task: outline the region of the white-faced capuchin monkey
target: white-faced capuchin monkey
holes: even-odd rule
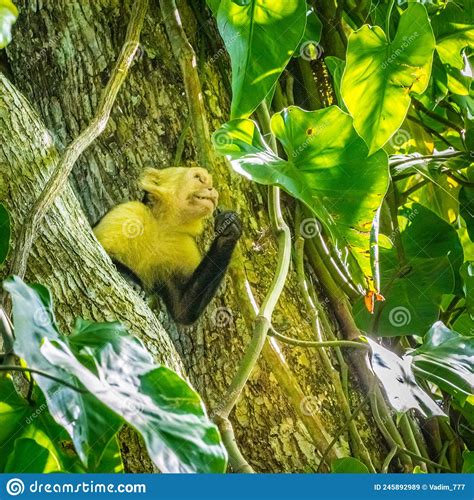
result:
[[[202,257],[195,238],[203,232],[205,219],[211,216],[217,207],[218,194],[214,187],[211,175],[203,168],[170,167],[163,169],[146,168],[140,180],[140,185],[146,194],[144,202],[132,201],[118,205],[108,212],[93,230],[97,238],[119,269],[137,277],[147,291],[158,292],[162,297],[175,321],[182,324],[191,324],[197,320],[214,296],[223,278],[235,246],[241,235],[241,222],[236,212],[226,211],[216,212],[214,228],[215,237],[207,253]]]

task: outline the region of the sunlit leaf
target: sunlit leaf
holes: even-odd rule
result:
[[[358,268],[367,276],[371,276],[370,259],[370,232],[375,214],[382,200],[388,185],[387,158],[383,150],[369,157],[367,147],[354,131],[351,118],[334,105],[323,110],[308,112],[296,107],[290,107],[272,117],[271,126],[274,133],[285,149],[287,160],[278,157],[266,144],[255,123],[249,120],[236,120],[229,122],[214,134],[214,143],[219,153],[228,155],[235,170],[259,183],[267,185],[277,185],[308,206],[329,233],[352,279],[364,289],[367,285]]]
[[[94,470],[106,445],[122,425],[122,421],[111,411],[91,395],[80,393],[58,382],[36,374],[34,377],[46,398],[49,410],[56,422],[64,428],[70,436],[77,452],[85,466]],[[44,371],[78,387],[80,386],[74,376],[48,361],[41,352],[40,347],[46,339],[53,341],[61,338],[55,322],[51,298],[48,289],[39,285],[29,287],[16,277],[4,282],[4,288],[11,294],[13,305],[13,315],[16,338],[14,349],[17,354],[26,361],[29,367]]]
[[[380,27],[365,25],[350,36],[345,69],[342,81],[342,96],[347,107],[354,118],[354,127],[369,146],[370,154],[380,149],[402,124],[410,104],[410,92],[423,93],[429,81],[435,43],[430,23],[424,6],[411,2],[402,16],[394,40],[390,42]]]
[[[231,115],[235,118],[249,116],[270,92],[296,49],[304,33],[306,21],[306,4],[305,0],[252,0],[240,5],[230,0],[221,0],[216,15],[219,30],[231,59],[232,75],[232,96]],[[211,8],[216,9],[215,1]]]
[[[101,464],[104,452],[124,420],[141,432],[152,459],[163,472],[224,472],[226,465],[226,455],[217,429],[208,419],[199,396],[173,371],[154,364],[151,356],[139,341],[127,334],[119,323],[96,324],[79,320],[70,339],[60,334],[54,321],[53,309],[49,294],[44,287],[29,288],[18,278],[12,278],[5,283],[5,288],[11,295],[13,303],[13,316],[16,335],[15,352],[24,359],[30,367],[42,370],[78,387],[86,386],[90,393],[81,393],[43,376],[35,375],[35,379],[47,398],[49,410],[58,423],[67,430],[82,461],[89,469],[94,470]]]
[[[61,467],[59,459],[52,451],[42,446],[32,439],[26,438],[22,438],[15,441],[13,452],[10,454],[4,470],[5,473],[46,473],[61,472]]]
[[[434,383],[447,392],[463,402],[468,397],[474,393],[474,337],[467,337],[447,328],[442,322],[438,322],[433,325],[424,338],[423,344],[410,354],[413,358],[413,364],[416,375]]]
[[[18,15],[18,11],[16,7],[11,0],[0,0],[0,49],[4,48],[11,40],[11,31],[12,27],[15,22]]]
[[[443,63],[447,63],[454,68],[461,69],[464,67],[464,62],[460,51],[469,46],[474,47],[474,2],[471,0],[457,0],[454,2],[447,2],[446,7],[431,19],[433,30],[436,40],[436,49]]]
[[[391,405],[397,412],[402,413],[412,409],[417,409],[424,417],[441,416],[446,416],[443,412],[431,397],[418,385],[412,370],[412,358],[406,356],[402,358],[368,338],[371,349],[371,362],[374,372],[385,391],[387,398]]]

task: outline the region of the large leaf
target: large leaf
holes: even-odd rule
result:
[[[0,49],[4,48],[11,40],[11,30],[12,26],[15,22],[18,15],[18,11],[16,7],[11,0],[0,0]]]
[[[15,441],[14,450],[10,455],[6,464],[4,472],[7,473],[52,473],[61,471],[61,466],[58,457],[50,450],[42,446],[32,439],[28,438],[20,438]]]
[[[400,208],[399,215],[400,237],[403,249],[403,260],[394,246],[380,246],[381,292],[386,300],[379,304],[374,315],[369,315],[360,299],[354,306],[354,316],[359,327],[378,336],[424,335],[439,316],[442,295],[452,293],[460,279],[458,271],[463,259],[462,248],[455,229],[431,211],[419,204],[411,204]],[[394,233],[387,237],[394,239]]]
[[[243,2],[234,2],[230,0],[222,0],[217,9],[216,2],[212,2],[212,7],[216,14],[218,27],[231,59],[232,75],[232,99],[231,114],[233,118],[249,116],[271,91],[298,45],[304,33],[306,21],[306,0],[250,0]]]
[[[10,222],[10,218],[8,212],[4,206],[0,202],[0,265],[4,262],[8,254],[10,242],[11,233]]]
[[[162,472],[224,472],[226,464],[226,455],[216,427],[208,420],[199,396],[173,371],[154,364],[151,356],[138,340],[128,335],[119,323],[95,324],[78,320],[73,336],[69,339],[60,334],[54,321],[51,301],[46,289],[29,287],[16,277],[6,282],[5,287],[12,295],[14,324],[16,333],[15,352],[24,359],[30,367],[38,368],[79,387],[85,386],[91,393],[83,394],[39,375],[35,378],[45,395],[52,415],[69,433],[82,460],[91,470],[100,469],[104,453],[124,420],[141,432],[152,459]]]
[[[411,3],[401,17],[395,38],[391,43],[379,26],[364,26],[352,34],[349,39],[346,64],[341,87],[342,96],[347,107],[354,118],[354,127],[369,146],[369,152],[372,153],[381,148],[402,124],[410,104],[410,92],[423,93],[429,81],[435,41],[425,7],[417,3]]]
[[[417,409],[424,417],[441,416],[446,416],[435,402],[417,383],[412,370],[412,358],[405,356],[401,358],[389,350],[381,346],[370,338],[366,338],[371,348],[371,362],[374,372],[384,389],[388,399],[391,405],[397,412],[402,413],[412,409]]]
[[[443,63],[448,64],[454,68],[463,69],[464,63],[461,52],[466,46],[474,47],[474,2],[471,0],[457,0],[452,2],[448,2],[445,8],[436,15],[431,20],[436,40],[436,49]]]
[[[78,454],[85,466],[93,471],[99,462],[104,448],[123,423],[114,413],[89,394],[84,394],[51,379],[36,375],[34,377],[45,397],[51,414],[58,424],[64,428],[71,438]],[[4,287],[11,294],[13,305],[13,314],[16,337],[14,348],[16,354],[25,360],[29,367],[44,371],[79,388],[77,380],[74,376],[48,361],[41,352],[40,347],[46,339],[53,341],[61,339],[55,322],[51,298],[48,290],[42,286],[28,287],[18,278],[13,278],[5,282]]]
[[[0,377],[0,472],[42,472],[56,470],[73,470],[65,467],[64,462],[74,463],[77,455],[67,456],[64,452],[64,443],[68,442],[68,437],[64,429],[56,424],[47,410],[47,405],[40,391],[33,390],[33,402],[28,402],[17,394],[12,381],[10,377]],[[36,459],[36,455],[25,452],[26,448],[30,449],[37,448],[38,453],[44,460]]]
[[[411,353],[415,374],[435,384],[458,399],[462,402],[468,397],[474,393],[474,337],[464,336],[448,328],[441,322],[436,322],[427,333],[421,346]]]
[[[261,184],[278,186],[308,206],[323,225],[331,237],[353,279],[365,289],[368,285],[360,275],[359,266],[366,276],[370,276],[370,233],[373,219],[386,191],[388,183],[387,157],[383,150],[369,157],[367,147],[354,131],[351,118],[334,105],[322,110],[307,112],[297,107],[291,107],[273,116],[271,122],[272,130],[285,149],[287,160],[278,157],[266,144],[255,123],[249,120],[233,120],[214,133],[214,143],[217,151],[228,156],[235,170]]]

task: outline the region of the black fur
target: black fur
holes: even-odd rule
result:
[[[200,317],[204,310],[215,295],[229,264],[232,253],[241,235],[242,227],[240,219],[235,212],[224,211],[217,214],[215,221],[215,238],[211,246],[198,267],[190,278],[186,280],[175,279],[163,285],[157,290],[163,298],[174,320],[179,323],[186,325],[192,324]]]

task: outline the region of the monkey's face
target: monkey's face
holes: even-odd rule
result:
[[[213,185],[212,177],[204,168],[196,167],[189,168],[181,167],[171,167],[159,170],[152,168],[145,169],[140,181],[140,185],[150,196],[155,209],[171,218],[175,216],[178,221],[189,221],[206,218],[211,215],[217,206],[218,194]]]
[[[186,202],[183,208],[190,217],[200,218],[210,216],[217,206],[218,200],[218,194],[213,185],[212,177],[205,169],[197,167],[186,169],[185,178],[183,182],[183,188],[185,185]]]

